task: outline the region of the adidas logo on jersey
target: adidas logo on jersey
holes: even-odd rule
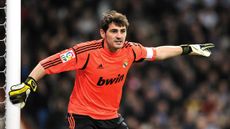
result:
[[[104,68],[102,64],[101,64],[96,68],[99,69],[103,69]]]
[[[98,86],[109,85],[110,85],[120,82],[124,79],[124,74],[120,75],[119,73],[118,76],[115,78],[104,79],[103,77],[100,77],[97,83]]]

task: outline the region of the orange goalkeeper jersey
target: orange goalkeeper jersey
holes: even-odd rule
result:
[[[81,115],[86,115],[99,120],[104,120],[116,118],[118,117],[118,111],[122,94],[122,88],[129,69],[133,62],[144,60],[154,60],[156,56],[156,52],[154,48],[143,47],[140,43],[125,42],[123,48],[114,53],[110,52],[107,48],[104,47],[104,40],[101,39],[77,44],[73,47],[60,52],[49,57],[45,59],[40,62],[44,69],[47,74],[53,74],[72,70],[76,70],[76,77],[74,87],[72,92],[70,98],[68,106],[68,112]]]

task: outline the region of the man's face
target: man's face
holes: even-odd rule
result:
[[[112,23],[111,23],[108,28],[106,32],[104,32],[101,28],[100,32],[102,37],[106,42],[108,44],[105,44],[108,49],[112,52],[116,52],[119,49],[123,47],[124,42],[126,38],[127,32],[127,30],[125,26],[117,26],[116,24]]]

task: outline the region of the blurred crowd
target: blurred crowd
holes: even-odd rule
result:
[[[4,24],[6,20],[5,15],[5,8],[4,10],[5,4],[5,0],[1,0],[0,3],[0,129],[4,129],[5,127],[5,88],[6,90],[5,85],[5,76],[4,72],[5,68],[5,55],[4,57],[5,51],[5,40],[4,40],[6,36],[5,33],[6,32],[5,29],[5,24]]]
[[[22,10],[21,14],[22,26],[22,82],[28,75],[38,62],[48,56],[81,42],[100,38],[99,33],[99,22],[103,12],[109,10],[113,9],[125,14],[129,20],[130,24],[127,40],[140,43],[145,46],[152,47],[163,45],[177,45],[191,43],[198,43],[213,42],[216,46],[212,51],[213,53],[210,58],[189,56],[181,56],[163,61],[135,63],[130,70],[124,88],[124,92],[120,110],[119,112],[124,116],[127,123],[131,129],[230,129],[230,56],[230,0],[120,0],[70,0],[22,0]],[[74,82],[75,75],[74,71],[46,76],[39,82],[38,92],[31,95],[26,106],[22,111],[22,119],[24,124],[30,129],[66,129],[66,115],[68,102]]]

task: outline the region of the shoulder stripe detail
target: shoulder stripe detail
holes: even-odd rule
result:
[[[80,51],[78,50],[82,50],[89,47],[94,46],[100,46],[102,44],[98,43],[92,43],[94,44],[90,44],[83,46],[81,46],[75,49],[75,50]]]
[[[94,47],[86,48],[86,49],[79,51],[77,51],[77,55],[78,54],[91,50],[98,49],[102,48],[102,46],[96,46]]]
[[[78,44],[80,45],[75,45],[73,48],[76,54],[77,52],[77,54],[82,53],[79,51],[85,51],[83,50],[87,49],[91,47],[94,47],[94,49],[98,49],[95,47],[98,46],[98,48],[102,48],[103,46],[103,40],[102,39],[100,40],[95,40],[82,43]]]
[[[62,63],[61,59],[60,58],[56,58],[54,59],[41,64],[44,68],[45,69],[46,69],[59,64]]]
[[[80,51],[90,47],[99,46],[102,44],[96,43],[92,44],[91,44],[79,47],[75,50]]]
[[[74,48],[72,46],[72,49],[75,55],[75,59],[77,63],[77,54]]]
[[[60,58],[55,58],[55,59],[48,61],[42,64],[42,65],[46,65],[52,62],[60,60]]]
[[[80,47],[76,49],[74,49],[77,55],[78,54],[79,54],[83,52],[91,50],[96,49],[102,48],[102,45],[99,43],[94,43],[96,44],[92,44]]]
[[[125,48],[133,46],[130,44],[131,43],[125,42],[122,48]]]
[[[43,68],[47,69],[51,67],[55,66],[62,63],[61,60],[60,62],[56,62],[52,64],[51,64],[48,66],[47,66]]]

